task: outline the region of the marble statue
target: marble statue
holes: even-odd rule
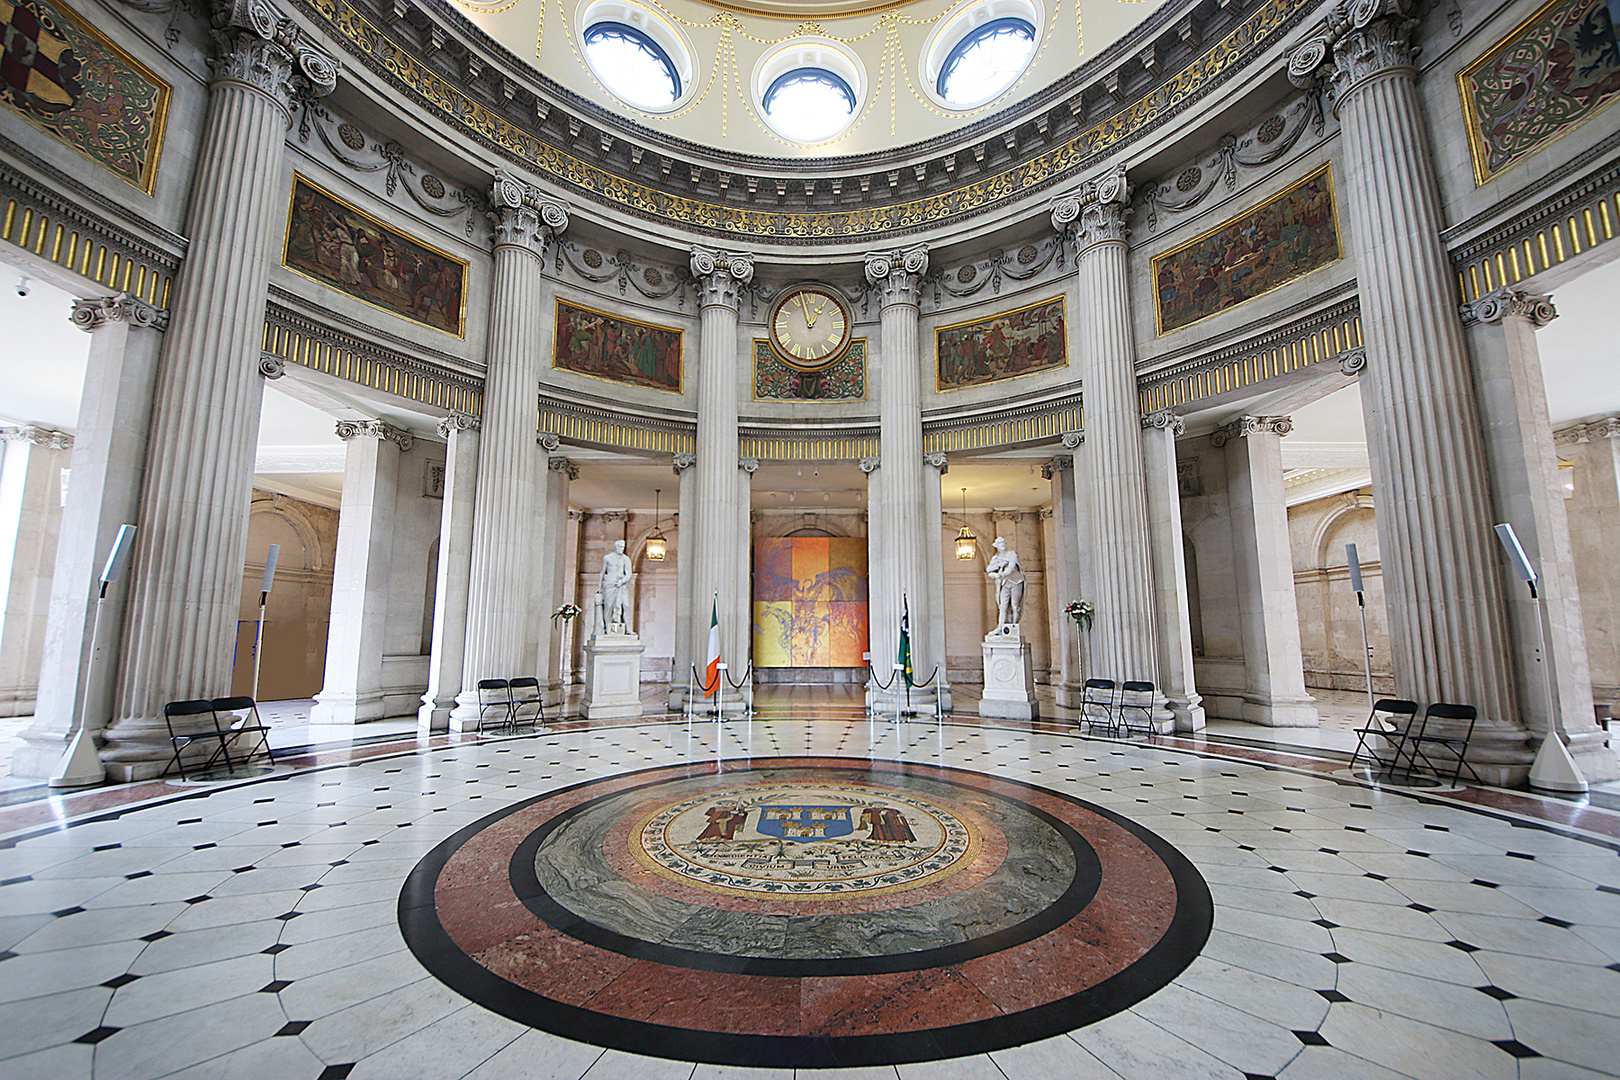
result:
[[[604,556],[597,590],[601,607],[601,620],[599,624],[602,632],[627,632],[629,585],[632,574],[631,560],[625,554],[625,541],[615,540],[613,550]]]
[[[996,584],[996,591],[998,611],[998,632],[1004,632],[1016,627],[1020,620],[1024,603],[1025,577],[1017,552],[1008,548],[1005,538],[998,537],[993,544],[996,553],[987,564],[986,573]]]

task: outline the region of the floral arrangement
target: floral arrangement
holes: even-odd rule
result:
[[[1067,604],[1064,609],[1065,615],[1075,620],[1080,630],[1087,630],[1091,628],[1094,616],[1094,607],[1089,601],[1077,600]]]
[[[570,621],[582,614],[582,609],[572,603],[567,603],[558,608],[552,615],[551,619],[554,625],[559,618],[566,622]]]

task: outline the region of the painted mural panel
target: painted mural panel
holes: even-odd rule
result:
[[[938,328],[936,332],[936,391],[963,389],[1067,365],[1064,298],[1058,297],[985,318]]]
[[[1330,167],[1324,166],[1279,195],[1183,245],[1152,260],[1158,333],[1162,334],[1184,327],[1257,297],[1342,258]]]
[[[0,0],[0,23],[5,33],[0,55],[0,90],[7,104],[36,127],[148,194],[152,192],[170,97],[170,86],[64,5],[46,0]]]
[[[682,390],[682,332],[594,310],[557,299],[554,367],[588,376],[678,393]]]
[[[803,371],[790,366],[777,357],[766,339],[754,339],[754,401],[803,401],[866,400],[866,338],[857,338],[851,342],[848,352],[836,363],[816,371]]]
[[[458,336],[464,335],[467,263],[403,234],[295,173],[283,260],[286,267],[319,283],[420,324]]]
[[[861,667],[868,647],[867,551],[865,538],[794,537],[790,538],[761,538],[755,541],[753,606],[754,626],[754,662],[757,667]]]
[[[1606,0],[1553,0],[1457,76],[1467,119],[1476,183],[1480,185],[1576,126],[1620,97],[1620,50],[1612,12]]]

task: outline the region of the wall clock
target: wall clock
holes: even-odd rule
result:
[[[775,302],[769,312],[769,340],[774,351],[785,363],[796,368],[813,371],[827,367],[841,359],[852,341],[850,310],[843,297],[831,288],[816,284],[790,286]]]

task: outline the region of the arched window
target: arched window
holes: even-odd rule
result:
[[[762,104],[768,121],[783,135],[802,142],[813,142],[829,137],[846,127],[857,106],[857,95],[848,82],[837,74],[824,68],[800,67],[788,71],[775,78],[763,96]]]
[[[1000,17],[979,25],[954,44],[940,67],[936,88],[939,97],[954,107],[967,107],[992,99],[1020,76],[1027,66],[1035,47],[1036,32],[1032,22],[1016,17]]]
[[[671,107],[681,96],[682,87],[679,72],[667,51],[647,33],[622,22],[604,21],[590,25],[583,37],[586,58],[597,75],[612,92],[631,104],[647,110],[662,110]]]

